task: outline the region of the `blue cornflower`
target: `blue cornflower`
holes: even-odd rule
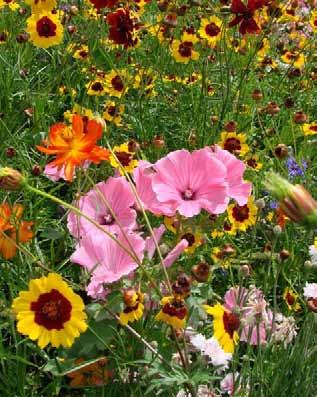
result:
[[[300,166],[296,161],[294,157],[288,157],[287,161],[286,162],[287,170],[288,168],[289,179],[294,179],[296,176],[303,177],[307,168],[307,162],[304,160],[303,159]]]

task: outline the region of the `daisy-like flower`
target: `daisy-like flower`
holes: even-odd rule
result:
[[[105,104],[103,115],[102,115],[104,119],[108,122],[115,124],[116,126],[120,126],[121,124],[122,119],[121,115],[124,113],[125,107],[123,104],[116,104],[114,101],[108,100]]]
[[[31,6],[32,12],[33,13],[40,13],[43,11],[51,11],[56,5],[56,0],[25,0],[25,3]]]
[[[274,320],[274,325],[273,329],[272,338],[273,341],[278,343],[282,342],[285,348],[289,343],[293,341],[297,334],[297,328],[296,323],[294,317],[286,317],[280,313],[277,313]]]
[[[231,132],[226,132],[226,131],[221,133],[221,140],[218,144],[224,149],[235,155],[238,155],[243,156],[247,153],[249,152],[249,147],[246,142],[247,138],[245,134],[241,133]]]
[[[26,221],[22,221],[21,218],[23,214],[24,209],[22,205],[16,203],[12,208],[8,203],[4,203],[0,205],[0,254],[3,258],[8,260],[13,258],[16,254],[17,250],[17,244],[22,243],[26,243],[33,238],[33,233],[31,229],[33,225],[33,222]]]
[[[67,377],[71,379],[70,386],[74,388],[82,387],[101,386],[107,384],[108,380],[113,377],[113,371],[106,368],[107,358],[104,357],[99,359],[91,364],[84,365],[85,363],[85,358],[80,358],[76,359],[74,363],[79,369],[72,371],[67,373]]]
[[[35,46],[42,48],[47,48],[55,45],[59,45],[63,39],[63,27],[57,15],[46,11],[42,11],[44,12],[32,14],[27,20],[27,25],[26,32],[30,34],[30,39]]]
[[[156,321],[161,321],[171,326],[175,329],[184,329],[185,327],[188,311],[184,300],[176,298],[173,296],[167,296],[162,299],[160,303],[163,307],[155,317]]]
[[[116,220],[117,219],[121,227],[125,229],[131,230],[135,229],[137,225],[136,220],[136,212],[132,208],[135,201],[134,196],[126,179],[122,177],[115,178],[110,176],[107,181],[98,183],[95,187],[78,200],[76,206],[85,214],[96,221],[101,226],[105,228],[108,232],[114,233],[120,230]],[[67,226],[70,232],[74,237],[79,238],[89,233],[93,233],[97,230],[93,224],[84,218],[70,212],[68,216],[68,221]],[[113,217],[112,213],[114,214],[115,218]]]
[[[76,167],[84,166],[85,161],[90,161],[96,164],[100,163],[103,160],[108,160],[109,156],[109,151],[96,145],[97,140],[101,138],[102,134],[102,125],[94,120],[89,120],[85,125],[82,118],[80,115],[74,115],[72,119],[72,126],[67,126],[66,124],[60,123],[55,124],[50,128],[49,141],[46,147],[41,146],[37,146],[38,150],[49,155],[56,155],[56,159],[49,163],[52,166],[64,167],[65,176],[67,181],[72,181]]]
[[[115,156],[113,156],[111,152],[109,159],[110,163],[113,167],[118,169],[121,175],[124,175],[124,171],[122,169],[123,167],[126,172],[133,172],[133,170],[137,167],[138,163],[138,161],[134,158],[135,154],[134,152],[130,151],[127,143],[125,143],[118,146],[114,146],[113,149]]]
[[[139,29],[139,24],[137,20],[131,16],[129,9],[125,8],[118,8],[117,10],[107,15],[106,19],[109,26],[109,39],[115,43],[124,45],[125,48],[131,47],[137,44],[138,40],[135,36],[136,31]]]
[[[183,234],[181,235],[180,240],[184,239],[185,240],[188,242],[188,245],[186,249],[185,250],[186,253],[190,254],[194,253],[196,249],[202,245],[202,235],[200,231],[199,230],[195,230],[195,232],[190,231],[192,230],[188,230]]]
[[[88,95],[91,96],[102,96],[106,95],[107,92],[106,87],[106,83],[104,79],[100,78],[96,78],[96,79],[86,84],[87,92]]]
[[[143,302],[144,300],[144,295],[140,291],[136,291],[132,289],[130,289],[126,291],[125,290],[123,299],[124,299],[125,306],[124,310],[120,313],[119,320],[121,325],[125,325],[129,323],[133,323],[134,321],[138,321],[143,316],[144,308]]]
[[[208,18],[202,18],[200,28],[198,32],[201,38],[205,39],[210,46],[214,47],[221,37],[222,22],[219,18],[215,16],[212,16],[207,19]]]
[[[78,336],[87,329],[86,319],[87,317],[84,311],[84,304],[80,296],[74,293],[65,281],[63,281],[61,276],[55,273],[51,273],[46,277],[31,280],[29,284],[29,290],[20,292],[19,296],[14,299],[12,306],[14,312],[17,318],[17,330],[22,334],[29,337],[32,340],[37,340],[40,348],[44,348],[50,343],[55,347],[63,346],[70,347]]]
[[[171,52],[174,58],[177,62],[185,63],[186,64],[191,60],[196,60],[200,57],[198,52],[194,50],[194,44],[200,40],[195,35],[191,34],[189,34],[185,32],[182,36],[181,41],[179,40],[174,40],[172,43],[171,48]]]
[[[83,44],[71,44],[68,48],[69,53],[71,54],[74,59],[79,59],[77,60],[85,61],[89,60],[89,49],[87,45]]]
[[[239,25],[239,31],[243,36],[247,33],[252,34],[258,34],[261,30],[257,23],[255,14],[257,10],[261,9],[265,4],[267,0],[248,0],[247,5],[246,5],[240,0],[233,0],[231,6],[231,12],[236,15],[233,20],[229,24],[229,28],[234,26]]]
[[[71,257],[71,261],[84,267],[92,274],[91,283],[96,291],[98,286],[103,286],[104,283],[112,283],[119,280],[124,276],[128,275],[138,267],[138,263],[143,260],[145,246],[145,242],[138,234],[126,231],[123,235],[120,231],[117,234],[117,239],[127,250],[131,252],[130,245],[135,253],[136,257],[132,257],[115,241],[104,233],[100,231],[86,234],[81,240]]]
[[[317,31],[317,11],[312,11],[309,22],[312,29],[313,29],[314,33],[316,33]]]
[[[250,196],[247,203],[241,206],[237,204],[230,204],[228,208],[228,218],[230,222],[236,230],[246,231],[249,227],[255,225],[257,217],[258,210],[254,203],[254,197]]]
[[[305,65],[305,55],[302,53],[292,51],[288,51],[283,55],[281,57],[282,62],[283,62],[287,64],[292,64],[295,68],[300,69]]]
[[[239,341],[239,337],[237,332],[240,327],[240,320],[238,315],[228,310],[223,306],[219,303],[213,306],[205,305],[204,306],[205,311],[209,314],[213,316],[213,320],[214,336],[218,341],[225,353],[233,353],[235,346]]]
[[[127,92],[129,87],[128,86],[127,82],[128,78],[128,74],[127,71],[123,70],[115,71],[114,70],[109,73],[105,75],[105,79],[106,89],[107,93],[111,96],[116,96],[114,97],[121,98]]]
[[[311,123],[306,123],[302,125],[303,134],[306,136],[313,135],[317,135],[317,121],[315,121]]]
[[[250,155],[245,159],[245,164],[246,162],[247,166],[257,171],[262,169],[263,165],[263,164],[259,162],[259,156],[257,155]]]
[[[155,173],[152,179],[152,188],[158,201],[164,205],[170,208],[169,213],[163,213],[168,216],[174,215],[178,212],[185,217],[192,217],[199,214],[203,208],[210,213],[215,214],[224,212],[227,206],[228,200],[228,189],[226,179],[226,168],[220,161],[210,155],[209,151],[204,149],[198,150],[191,153],[183,149],[172,152],[153,165]]]

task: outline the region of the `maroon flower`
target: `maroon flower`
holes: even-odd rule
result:
[[[91,3],[99,10],[106,7],[111,8],[117,3],[117,0],[90,0]]]
[[[120,8],[114,12],[107,14],[107,21],[110,26],[109,33],[109,39],[113,41],[117,44],[122,44],[126,47],[129,47],[135,45],[137,39],[134,39],[132,34],[134,30],[138,29],[139,27],[131,17],[128,9]]]
[[[247,33],[253,34],[254,33],[259,33],[261,29],[257,24],[254,18],[255,11],[263,7],[267,2],[267,0],[248,0],[247,6],[240,0],[232,0],[231,9],[231,13],[235,14],[235,18],[229,23],[229,28],[234,26],[239,25],[239,32],[243,35]]]

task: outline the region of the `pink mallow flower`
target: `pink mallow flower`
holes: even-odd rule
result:
[[[209,151],[205,149],[197,150],[191,153],[186,150],[182,149],[170,153],[166,156],[156,162],[153,166],[155,173],[152,179],[152,188],[156,196],[156,200],[162,205],[162,213],[168,216],[175,215],[177,212],[186,217],[192,217],[199,214],[203,209],[212,214],[216,214],[224,212],[227,206],[229,200],[228,191],[228,185],[226,181],[227,173],[227,169],[221,162],[211,155]],[[167,213],[165,209],[166,205],[170,209]]]
[[[246,168],[245,164],[228,151],[223,149],[219,145],[214,145],[209,149],[212,156],[218,160],[226,167],[227,173],[226,179],[228,184],[228,193],[230,197],[237,201],[240,206],[247,204],[252,188],[252,183],[244,181],[243,176],[244,172]]]
[[[128,275],[138,267],[138,262],[142,262],[144,254],[145,242],[137,233],[127,231],[124,235],[120,232],[116,235],[118,241],[131,252],[131,247],[133,247],[135,258],[128,254],[124,249],[120,247],[118,243],[101,231],[96,232],[87,234],[82,238],[75,251],[71,257],[71,261],[85,267],[91,274],[91,281],[88,290],[97,292],[95,294],[100,294],[101,290],[99,287],[105,284],[115,282]],[[128,237],[129,243],[126,241]]]
[[[98,183],[95,187],[78,200],[76,206],[84,213],[94,220],[107,231],[113,233],[118,232],[120,228],[111,213],[110,208],[114,214],[122,228],[126,230],[132,230],[137,227],[136,218],[136,212],[132,207],[134,204],[134,196],[127,181],[122,177],[115,178],[110,176],[107,181]],[[81,237],[90,232],[94,233],[99,230],[90,222],[84,218],[77,215],[71,211],[68,216],[68,221],[67,225],[70,232],[75,238]]]

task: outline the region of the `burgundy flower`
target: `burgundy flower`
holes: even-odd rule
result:
[[[91,3],[99,10],[106,7],[111,8],[117,3],[117,0],[90,0]]]
[[[231,9],[231,13],[235,14],[235,18],[229,23],[229,28],[234,26],[239,25],[239,32],[243,35],[247,33],[253,34],[254,33],[259,33],[261,29],[257,24],[254,18],[255,11],[263,7],[267,2],[267,0],[248,0],[247,6],[240,0],[232,0]]]
[[[132,34],[134,30],[138,29],[139,27],[131,17],[128,9],[120,8],[114,12],[107,14],[107,21],[110,26],[109,31],[109,39],[113,41],[117,44],[122,44],[126,47],[132,46],[136,43],[136,39],[134,39]]]

